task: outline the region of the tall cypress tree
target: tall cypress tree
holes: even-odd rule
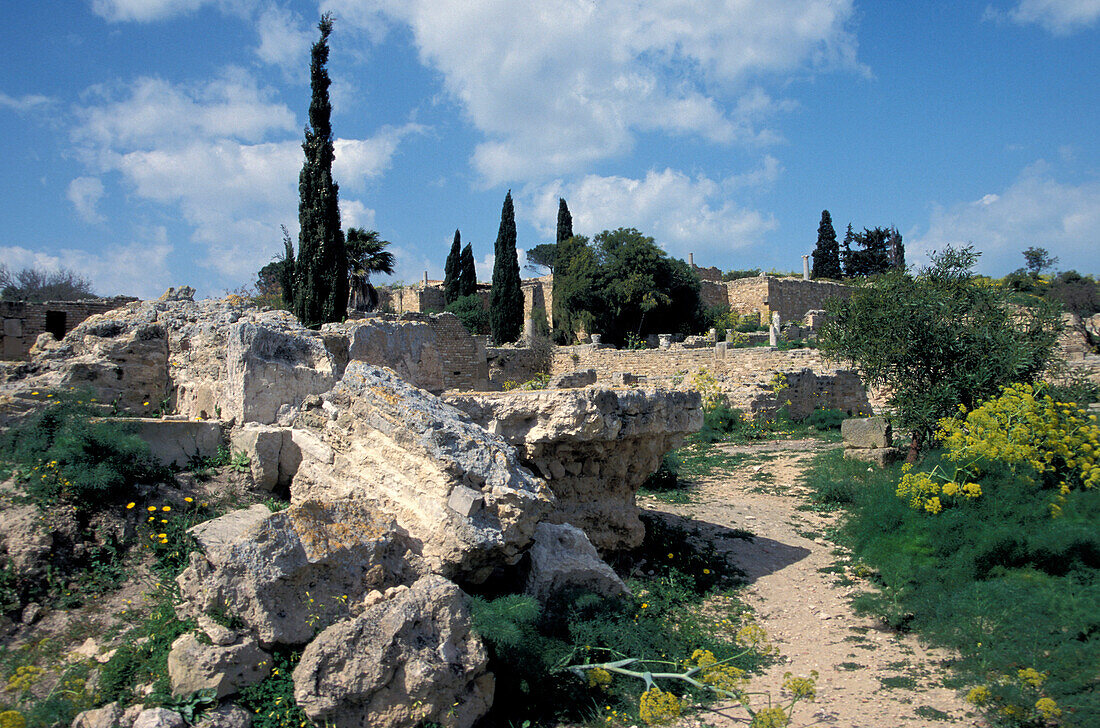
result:
[[[316,328],[327,322],[341,321],[346,317],[349,289],[347,257],[338,204],[338,186],[332,178],[332,165],[334,154],[331,124],[331,106],[328,90],[331,83],[326,67],[329,55],[328,38],[332,31],[332,18],[326,13],[319,22],[320,38],[311,49],[311,84],[312,94],[309,112],[309,125],[305,128],[303,147],[305,159],[299,178],[299,214],[300,228],[298,254],[294,272],[294,299],[292,311],[305,326]]]
[[[839,246],[829,211],[823,209],[818,231],[817,243],[813,253],[813,277],[837,279],[842,278],[839,253]]]
[[[445,264],[444,291],[444,299],[446,304],[453,302],[459,295],[461,264],[460,259],[461,255],[460,232],[456,229],[453,243]]]
[[[572,219],[564,198],[559,198],[559,208],[557,220],[556,239],[556,243],[559,244],[573,236],[572,223]]]
[[[458,290],[459,297],[467,296],[476,294],[477,290],[477,278],[475,262],[471,244],[467,244],[463,249],[460,256],[459,284]]]
[[[851,222],[847,227],[846,235],[843,242],[843,246],[840,255],[841,262],[844,270],[844,277],[853,277],[852,262],[852,255],[851,244],[856,241]]]
[[[523,296],[521,288],[516,243],[516,232],[513,203],[509,190],[504,201],[498,235],[495,246],[495,258],[490,299],[490,325],[493,341],[498,345],[517,340],[522,333],[523,319]]]
[[[905,267],[905,256],[904,247],[901,235],[894,226],[891,230],[888,240],[888,248],[889,268],[903,270]]]

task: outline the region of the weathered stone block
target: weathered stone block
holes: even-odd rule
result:
[[[189,632],[179,637],[172,645],[167,662],[172,692],[176,695],[189,695],[199,691],[214,690],[217,698],[237,693],[241,688],[261,682],[268,677],[272,669],[270,655],[261,650],[253,638],[247,637],[240,643],[226,646],[205,644],[199,641],[194,633]]]
[[[3,319],[3,335],[6,337],[22,337],[23,335],[22,319],[8,318]]]
[[[597,379],[597,375],[595,369],[586,369],[558,375],[552,378],[547,385],[547,389],[559,389],[578,388],[588,386],[596,383]]]
[[[287,429],[254,424],[235,430],[231,436],[231,449],[235,452],[244,452],[250,458],[250,466],[254,484],[259,488],[270,491],[281,485],[286,485],[289,481],[289,474],[284,479],[280,479],[280,466],[284,440],[287,436]]]
[[[136,425],[136,434],[149,445],[152,456],[161,464],[183,466],[195,457],[215,457],[224,444],[222,423],[218,421],[198,421],[178,419],[143,418],[106,418],[120,423]]]
[[[405,728],[434,722],[450,728],[470,728],[492,705],[495,681],[487,669],[488,654],[472,629],[465,596],[456,585],[439,576],[429,574],[409,587],[393,591],[391,597],[367,607],[358,617],[329,627],[307,646],[294,672],[295,700],[313,721],[337,728]]]
[[[884,417],[872,417],[868,418],[850,418],[843,421],[841,425],[841,432],[845,443],[845,447],[861,449],[866,448],[886,448],[892,446],[892,439],[891,426]]]
[[[884,447],[882,448],[858,448],[860,449],[846,448],[844,451],[844,457],[851,459],[855,459],[870,463],[880,467],[897,462],[905,458],[905,452],[895,447]]]
[[[529,551],[531,566],[525,590],[529,594],[543,602],[567,590],[579,589],[609,597],[617,596],[627,593],[627,587],[609,565],[600,558],[595,548],[583,531],[569,524],[541,523],[536,530],[533,545]]]

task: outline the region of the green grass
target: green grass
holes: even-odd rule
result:
[[[996,703],[1032,706],[1040,696],[1056,700],[1065,725],[1100,725],[1100,692],[1095,678],[1100,659],[1100,520],[1100,490],[1072,492],[1060,518],[1051,519],[1048,506],[1053,494],[1006,470],[993,468],[982,480],[983,496],[935,515],[912,509],[894,494],[901,472],[898,467],[868,470],[865,464],[845,461],[838,451],[819,454],[805,477],[817,503],[846,510],[847,516],[836,537],[871,569],[880,590],[856,598],[856,609],[876,616],[895,629],[918,632],[922,638],[957,651],[956,672],[963,684],[988,686]],[[1046,675],[1041,687],[1022,685],[1016,672],[1030,667]],[[999,725],[1033,725],[998,713],[990,717]],[[919,467],[926,471],[940,460],[934,453]]]

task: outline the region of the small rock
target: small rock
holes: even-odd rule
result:
[[[247,711],[236,705],[228,704],[219,707],[202,715],[200,721],[195,724],[195,728],[250,728],[252,719]]]
[[[71,728],[113,728],[122,725],[124,712],[118,702],[112,702],[97,709],[84,711],[76,715],[71,724]]]
[[[237,641],[239,636],[236,631],[218,623],[208,616],[204,614],[199,616],[196,620],[200,629],[210,638],[211,642],[215,645],[223,646],[230,645]]]
[[[133,728],[184,728],[185,722],[181,715],[177,712],[163,708],[153,708],[144,710],[139,714],[133,725]]]
[[[173,694],[185,695],[204,690],[214,689],[218,698],[236,693],[240,688],[261,682],[271,673],[270,656],[262,650],[251,637],[247,637],[239,644],[227,646],[206,645],[198,641],[194,633],[185,633],[174,642],[168,657],[168,668]]]

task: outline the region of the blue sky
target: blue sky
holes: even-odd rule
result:
[[[830,209],[837,229],[895,225],[903,234],[911,263],[948,244],[971,242],[983,253],[979,269],[998,276],[1023,265],[1022,249],[1041,245],[1060,258],[1059,268],[1100,274],[1100,0],[1001,0],[919,3],[832,0],[389,0],[45,0],[0,7],[0,176],[0,260],[11,268],[68,266],[90,277],[99,293],[156,296],[170,285],[190,284],[208,296],[254,282],[256,271],[281,250],[281,223],[297,235],[297,178],[309,96],[308,55],[322,11],[335,16],[330,63],[343,223],[378,229],[399,258],[395,279],[439,278],[456,227],[473,246],[482,278],[489,278],[503,194],[513,190],[521,250],[552,238],[559,195],[567,198],[577,234],[630,225],[654,237],[671,254],[722,268],[801,269],[801,255],[812,250],[822,209]]]

